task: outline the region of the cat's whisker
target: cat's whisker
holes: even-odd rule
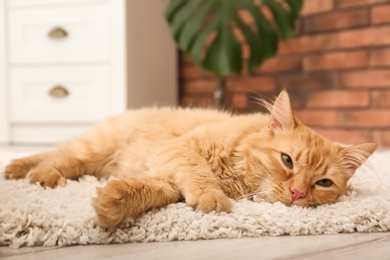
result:
[[[366,130],[365,134],[363,136],[358,143],[359,144],[361,144],[366,136],[368,132],[371,128],[369,126]]]
[[[252,197],[256,195],[256,193],[247,193],[249,194],[244,194],[241,196],[235,199],[235,201],[238,201],[244,199],[249,199],[254,198]]]

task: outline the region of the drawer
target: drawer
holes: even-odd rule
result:
[[[10,8],[9,11],[8,45],[10,50],[9,57],[10,64],[22,63],[59,62],[88,61],[101,61],[108,60],[109,56],[109,32],[110,24],[108,4],[93,4],[95,5],[75,6],[64,6],[58,7],[44,6],[40,8]]]
[[[109,114],[110,110],[110,105],[108,100],[110,100],[109,81],[109,69],[108,65],[89,65],[91,66],[48,67],[11,68],[9,76],[10,120],[13,123],[93,123],[98,121]]]

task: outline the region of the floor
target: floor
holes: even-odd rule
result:
[[[383,233],[349,234],[293,237],[289,236],[281,237],[269,237],[234,239],[164,242],[132,244],[75,246],[60,248],[44,248],[40,247],[30,248],[11,249],[7,247],[0,247],[0,259],[18,260],[39,259],[39,260],[54,259],[148,259],[214,259],[285,259],[333,259],[390,259],[390,232]]]
[[[163,242],[149,243],[135,243],[111,245],[101,245],[73,246],[60,248],[52,247],[48,248],[40,247],[13,249],[6,247],[0,247],[0,259],[24,260],[33,259],[43,260],[48,259],[132,259],[167,259],[171,260],[178,259],[272,259],[324,259],[328,260],[343,259],[390,259],[390,231],[382,233],[361,233],[330,235],[291,237],[293,236],[232,239]],[[47,150],[49,147],[13,147],[12,150],[21,151],[34,151]],[[0,147],[0,149],[10,149],[10,147]]]

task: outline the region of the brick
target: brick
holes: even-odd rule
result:
[[[384,49],[376,49],[372,50],[370,56],[369,65],[373,67],[378,66],[390,66],[390,48],[386,48]]]
[[[294,74],[292,75],[284,74],[279,77],[280,88],[290,90],[292,91],[301,90],[307,91],[317,89],[326,89],[333,88],[337,82],[336,77],[333,73],[329,72],[324,72],[320,73],[314,73]]]
[[[377,130],[379,131],[374,131],[373,135],[374,137],[374,142],[378,144],[379,146],[384,147],[390,147],[390,130],[381,130],[383,131]]]
[[[200,71],[198,67],[194,66],[188,66],[183,65],[179,66],[179,77],[182,78],[187,79],[197,77],[201,76],[200,75]]]
[[[389,110],[371,109],[373,110],[344,111],[344,116],[344,123],[343,121],[344,126],[357,127],[390,127],[390,114]]]
[[[321,111],[320,111],[299,110],[294,112],[295,116],[304,124],[311,127],[316,126],[338,126],[340,125],[342,121],[341,113],[334,111],[325,110]]]
[[[180,69],[180,77],[186,79],[200,78],[209,77],[213,77],[213,74],[204,70],[201,68],[197,66],[193,65],[192,66],[188,65],[186,66],[181,66]]]
[[[350,52],[341,51],[337,52],[327,53],[321,54],[308,56],[304,58],[303,64],[304,70],[310,71],[317,70],[345,69],[348,68],[357,68],[367,66],[369,62],[369,53],[366,51],[352,51]]]
[[[374,107],[390,107],[390,90],[379,91],[378,89],[378,91],[374,91],[370,94],[372,94],[372,103]],[[390,111],[389,112],[390,114]]]
[[[198,107],[205,108],[214,107],[214,101],[211,95],[189,95],[191,96],[184,95],[186,96],[182,96],[180,103],[181,106],[184,107]]]
[[[216,88],[218,84],[217,80],[212,79],[208,79],[206,80],[203,79],[199,80],[188,80],[183,83],[182,88],[184,94],[195,93],[208,93],[213,92]]]
[[[342,144],[354,145],[365,142],[373,142],[374,138],[373,137],[373,133],[369,131],[358,130],[340,129],[315,129],[316,131],[317,132],[332,141],[338,142]]]
[[[372,8],[371,13],[372,24],[379,24],[390,23],[390,5],[379,5],[381,6],[376,6]]]
[[[304,31],[308,33],[347,28],[351,28],[368,25],[370,21],[369,20],[369,13],[368,9],[354,9],[350,10],[344,10],[307,17],[304,21]],[[327,0],[323,1],[327,3]]]
[[[354,91],[332,90],[325,90],[327,91],[322,91],[311,94],[309,99],[307,102],[307,108],[336,108],[367,107],[369,104],[369,93],[366,91]]]
[[[289,95],[291,102],[291,103],[293,110],[296,110],[305,109],[307,100],[308,100],[311,91],[309,91],[302,89],[293,89],[295,90],[290,90]]]
[[[233,108],[240,109],[246,108],[248,105],[248,101],[247,94],[245,93],[235,93],[232,97],[231,105]]]
[[[302,58],[299,54],[299,56],[295,55],[290,55],[286,56],[279,56],[267,60],[259,67],[258,72],[272,73],[277,72],[286,72],[301,71],[302,69]]]
[[[327,34],[311,36],[304,36],[296,38],[291,39],[286,42],[280,42],[279,47],[279,54],[294,53],[299,53],[317,51],[331,50],[338,47],[338,35],[333,33],[334,34]]]
[[[338,43],[340,48],[347,48],[366,47],[386,45],[390,44],[390,27],[388,26],[386,27],[371,27],[367,29],[361,29],[349,31],[341,32],[339,34],[339,41]]]
[[[389,2],[389,0],[337,0],[337,6],[341,8],[348,7],[360,6],[365,5],[369,5],[378,3],[382,3]],[[326,1],[328,0],[324,0]]]
[[[390,87],[390,70],[382,69],[384,70],[363,70],[359,71],[347,72],[342,73],[339,77],[339,82],[341,86],[350,88],[357,87],[367,88],[382,87]]]
[[[258,77],[254,76],[252,77],[246,77],[234,79],[228,81],[227,84],[228,89],[230,89],[236,91],[249,91],[264,92],[271,91],[275,89],[275,80],[271,77]]]
[[[305,0],[303,6],[302,10],[301,15],[304,16],[315,14],[331,10],[334,8],[334,2],[330,0]]]

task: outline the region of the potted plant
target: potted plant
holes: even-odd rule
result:
[[[179,48],[190,56],[195,64],[212,73],[219,78],[219,86],[215,91],[216,105],[221,108],[225,106],[226,77],[232,73],[241,73],[245,67],[249,71],[253,71],[267,59],[276,55],[279,40],[286,40],[292,37],[295,25],[300,13],[303,0],[170,0],[165,15],[171,29],[173,37]],[[249,59],[243,60],[243,49],[246,45],[249,49]],[[243,19],[243,13],[252,21],[249,23]],[[273,17],[265,15],[265,11]]]

